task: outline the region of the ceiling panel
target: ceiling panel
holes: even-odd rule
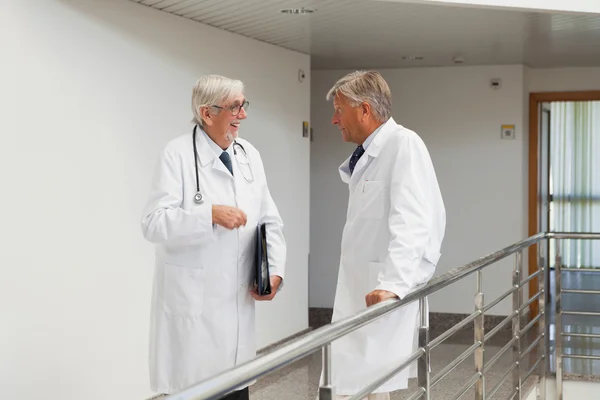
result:
[[[533,13],[529,12],[376,1],[368,0],[130,0],[138,3],[248,37],[296,51],[311,55],[313,67],[318,69],[351,68],[388,68],[453,65],[457,56],[463,57],[465,65],[524,64],[534,67],[600,66],[600,15]],[[313,14],[301,15],[282,14],[282,8],[303,8],[316,9]]]

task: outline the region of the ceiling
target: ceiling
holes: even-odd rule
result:
[[[311,55],[313,69],[396,68],[422,66],[443,66],[454,65],[456,56],[464,58],[463,65],[525,64],[537,68],[587,66],[600,66],[600,15],[534,13],[530,12],[391,2],[371,0],[130,0],[167,12],[288,49]],[[303,8],[317,9],[311,14],[282,14],[282,8]]]

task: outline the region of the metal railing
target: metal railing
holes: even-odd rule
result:
[[[452,399],[460,399],[474,387],[475,400],[492,399],[507,380],[511,377],[513,390],[508,399],[522,398],[522,384],[537,370],[538,399],[545,399],[546,378],[548,363],[549,336],[546,321],[546,291],[548,287],[549,275],[544,258],[540,257],[539,270],[523,278],[523,252],[532,245],[544,243],[546,239],[600,239],[600,234],[562,233],[540,233],[531,237],[435,278],[415,290],[400,300],[388,300],[370,307],[355,315],[332,323],[308,333],[270,352],[175,394],[167,396],[165,400],[186,400],[217,399],[233,390],[318,351],[322,350],[323,369],[321,385],[319,389],[319,400],[334,400],[336,391],[331,382],[331,342],[384,316],[411,302],[418,301],[423,311],[426,297],[472,274],[476,274],[476,290],[473,313],[431,341],[430,332],[424,313],[422,313],[418,335],[418,349],[396,367],[352,396],[349,400],[360,400],[416,361],[418,373],[418,389],[409,399],[429,400],[432,389],[461,363],[473,356],[475,373]],[[435,375],[431,375],[430,352],[447,339],[473,322],[475,343]],[[511,288],[489,303],[485,304],[482,284],[484,268],[512,255],[515,257]],[[512,313],[486,334],[484,324],[486,312],[510,296],[512,297]],[[484,356],[486,342],[512,322],[512,339],[487,362]],[[486,373],[511,349],[513,362],[493,388],[486,390]],[[568,356],[561,353],[561,340],[557,340],[557,386],[562,400],[561,359]],[[534,302],[538,302],[539,314],[521,328],[521,316]],[[523,287],[538,277],[538,292],[523,303]],[[560,255],[557,255],[557,311],[563,314],[568,313],[560,309]],[[522,339],[537,324],[537,333],[524,350]],[[527,371],[523,371],[524,359],[529,356],[532,365]],[[557,320],[557,330],[561,333],[560,317],[558,313]]]
[[[563,331],[563,315],[588,316],[600,316],[600,312],[596,312],[569,310],[564,310],[562,304],[562,294],[588,294],[596,295],[600,294],[600,290],[588,290],[566,289],[562,288],[562,273],[600,272],[600,269],[580,268],[563,268],[562,257],[560,251],[559,241],[562,239],[587,239],[596,240],[600,239],[600,234],[578,234],[548,233],[547,238],[556,240],[555,249],[556,249],[555,262],[555,280],[556,334],[555,354],[556,366],[556,391],[558,400],[563,400],[563,358],[590,360],[600,360],[600,356],[596,356],[581,354],[567,354],[563,353],[563,339],[573,337],[577,338],[600,339],[600,335],[596,334],[572,333]]]

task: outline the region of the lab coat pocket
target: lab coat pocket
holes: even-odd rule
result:
[[[377,219],[382,217],[384,213],[384,181],[365,181],[359,194],[359,204],[360,210],[358,210],[358,215],[364,218]]]
[[[189,268],[171,264],[164,264],[164,304],[165,312],[174,316],[187,317],[193,317],[202,314],[204,289],[204,270],[199,268]]]

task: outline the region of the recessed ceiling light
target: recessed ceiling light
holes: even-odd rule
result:
[[[303,8],[293,8],[283,9],[282,8],[281,13],[295,15],[311,14],[315,12],[317,10],[301,7]]]
[[[420,56],[403,56],[402,59],[405,60],[424,60],[424,57]]]

